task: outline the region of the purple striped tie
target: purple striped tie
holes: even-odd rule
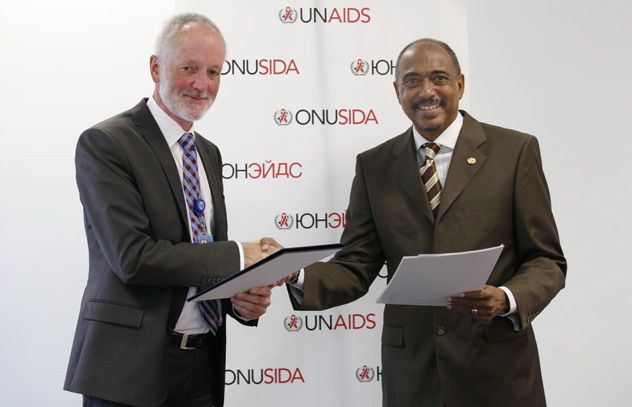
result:
[[[201,195],[199,175],[197,161],[197,153],[194,136],[190,133],[185,133],[178,141],[183,150],[183,188],[186,200],[191,228],[191,234],[193,243],[200,243],[200,236],[207,234],[206,224],[203,211],[198,215],[195,209],[196,201],[200,199]],[[219,327],[222,323],[221,309],[221,305],[218,300],[211,300],[198,302],[202,316],[209,326],[211,332],[215,335]]]

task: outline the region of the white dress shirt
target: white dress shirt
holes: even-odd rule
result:
[[[147,106],[158,125],[171,151],[182,184],[183,180],[183,150],[177,141],[186,133],[194,134],[194,123],[189,130],[182,129],[179,124],[166,114],[153,98],[148,99]],[[182,311],[174,329],[174,331],[185,334],[196,334],[207,333],[210,329],[203,317],[196,302],[185,302]],[[204,217],[207,231],[210,233],[213,229],[214,209],[212,201],[212,194],[206,174],[203,163],[198,154],[198,158],[197,162],[199,177],[201,198],[205,201]],[[240,259],[240,268],[243,268],[244,262],[242,245],[235,241],[239,249]],[[187,298],[193,295],[197,292],[197,287],[190,287],[187,294]],[[187,220],[190,229],[190,217],[188,205],[186,206]],[[184,190],[182,190],[183,197],[185,202]]]

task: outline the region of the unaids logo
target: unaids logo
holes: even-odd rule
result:
[[[354,60],[353,59],[350,65],[352,74],[355,76],[389,76],[394,74],[396,66],[394,60],[380,59],[365,60],[361,58],[358,58]]]
[[[274,116],[274,120],[277,125],[282,126],[286,126],[292,123],[293,116],[290,110],[282,109],[280,110],[275,112]]]
[[[290,7],[285,7],[279,11],[279,19],[284,23],[293,23],[297,20],[298,16],[297,10]]]
[[[307,315],[301,317],[294,314],[287,316],[283,321],[284,328],[289,332],[296,332],[300,331],[304,328],[306,332],[320,332],[343,331],[374,330],[377,326],[376,315],[372,313],[365,314],[361,313],[351,313],[349,314],[335,314],[323,315],[319,314]]]
[[[368,62],[362,59],[356,59],[358,60],[354,60],[351,64],[351,70],[353,74],[354,75],[359,76],[363,76],[367,74],[369,69],[369,65]]]
[[[297,316],[293,314],[285,318],[284,322],[284,326],[287,331],[290,332],[296,332],[301,330],[303,326],[303,322],[302,318]]]
[[[285,126],[290,125],[293,121],[299,125],[303,126],[308,125],[316,126],[321,125],[379,125],[379,121],[376,113],[372,108],[366,109],[348,107],[350,108],[314,109],[303,108],[296,110],[294,114],[290,110],[285,108],[275,111],[274,116],[275,123],[279,126]]]
[[[294,226],[295,229],[310,229],[329,228],[333,229],[346,227],[346,211],[341,212],[313,213],[296,213],[291,215],[286,212],[281,212],[274,217],[275,226],[280,230],[289,230]]]
[[[294,222],[294,220],[293,216],[286,214],[288,213],[283,212],[275,217],[275,224],[278,229],[289,229],[293,226]]]
[[[365,365],[356,370],[355,374],[356,378],[359,382],[372,382],[375,376],[375,370],[372,368]]]
[[[301,7],[297,9],[287,6],[279,10],[278,17],[282,23],[294,23],[298,21],[302,23],[311,24],[319,23],[332,24],[336,23],[341,24],[366,24],[371,22],[371,10],[368,6],[360,8],[356,7]]]
[[[306,381],[300,368],[292,368],[283,367],[279,368],[265,368],[257,369],[253,368],[232,370],[233,369],[225,369],[225,383],[227,386],[234,385],[289,384],[296,382],[305,383]]]
[[[263,76],[278,75],[289,75],[293,74],[300,75],[299,67],[295,59],[267,58],[263,58],[259,59],[237,59],[225,60],[221,74],[224,75],[259,75]]]

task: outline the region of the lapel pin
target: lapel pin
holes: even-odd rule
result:
[[[476,162],[477,161],[476,158],[472,157],[468,157],[467,159],[467,163],[470,165],[474,165]]]

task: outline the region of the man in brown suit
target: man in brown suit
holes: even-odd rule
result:
[[[414,125],[400,135],[358,156],[347,215],[347,225],[341,239],[344,247],[330,262],[311,265],[291,285],[291,298],[296,309],[315,310],[333,307],[350,302],[365,294],[385,263],[391,278],[403,256],[420,254],[467,251],[505,244],[504,249],[486,285],[479,290],[458,294],[446,299],[446,307],[386,305],[382,338],[383,405],[388,407],[453,406],[545,406],[545,399],[536,343],[531,322],[564,286],[566,266],[551,208],[549,193],[542,168],[538,142],[533,136],[479,122],[458,107],[464,88],[464,78],[455,55],[447,44],[431,39],[422,39],[406,45],[398,59],[394,86],[400,105]],[[430,167],[434,167],[430,178],[424,173]]]

